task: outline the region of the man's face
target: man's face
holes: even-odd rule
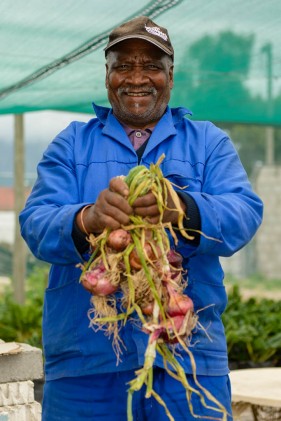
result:
[[[108,98],[111,104],[114,114],[119,121],[133,128],[145,129],[143,128],[154,126],[164,113],[170,98],[170,91],[173,86],[173,66],[170,58],[160,49],[146,41],[138,39],[131,39],[119,43],[109,51],[107,58],[106,71],[106,87],[108,91]]]

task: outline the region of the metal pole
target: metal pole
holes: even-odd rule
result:
[[[267,100],[268,104],[267,113],[269,119],[272,118],[273,105],[272,98],[272,46],[269,42],[263,46],[262,51],[266,54],[267,62]],[[275,148],[274,141],[274,130],[273,126],[267,126],[265,136],[266,134],[265,142],[266,140],[266,146],[265,161],[266,165],[274,165],[275,160],[274,153]]]
[[[275,161],[274,154],[274,147],[275,149],[274,140],[274,128],[271,126],[267,126],[265,132],[266,148],[265,161],[266,165],[272,166],[272,164],[273,166]]]
[[[24,170],[24,134],[23,115],[19,114],[14,117],[14,187],[15,203],[14,207],[15,221],[14,242],[13,261],[13,278],[14,298],[19,304],[23,304],[25,299],[25,285],[26,263],[26,247],[24,241],[21,236],[18,218],[19,214],[23,207],[25,202]]]

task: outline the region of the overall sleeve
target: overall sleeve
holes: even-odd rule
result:
[[[52,264],[74,264],[79,262],[83,259],[76,248],[72,238],[73,222],[76,214],[85,203],[80,203],[78,187],[75,168],[74,155],[75,126],[72,124],[58,135],[49,146],[45,152],[42,159],[37,168],[38,176],[30,196],[27,201],[26,205],[19,217],[22,235],[30,249],[37,258],[48,262]]]
[[[201,221],[201,235],[199,247],[190,247],[182,238],[179,240],[178,249],[184,256],[188,257],[192,255],[203,254],[222,256],[230,256],[247,244],[253,237],[262,221],[263,205],[261,200],[254,192],[234,146],[230,139],[220,130],[221,135],[207,143],[206,150],[206,158],[203,175],[202,188],[200,192],[187,192],[195,201],[199,209]]]

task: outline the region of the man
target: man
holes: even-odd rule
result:
[[[124,343],[122,361],[118,365],[110,340],[101,332],[90,330],[87,314],[91,295],[79,282],[80,270],[75,266],[84,260],[89,246],[86,238],[89,233],[100,234],[106,226],[115,229],[129,223],[129,215],[133,213],[157,222],[160,215],[154,197],[151,192],[138,199],[131,208],[126,199],[128,193],[126,185],[118,176],[128,174],[129,170],[140,163],[147,166],[155,162],[164,152],[165,158],[161,166],[164,175],[176,186],[182,207],[186,214],[185,228],[201,232],[205,235],[196,234],[194,240],[187,240],[179,234],[176,249],[183,257],[183,265],[188,273],[187,293],[193,300],[202,328],[194,330],[191,347],[195,360],[198,380],[228,411],[231,420],[231,401],[228,374],[227,351],[221,316],[227,302],[219,256],[230,256],[246,244],[254,235],[262,219],[262,203],[252,190],[234,147],[226,134],[209,122],[195,122],[183,117],[189,112],[184,108],[169,109],[168,104],[173,83],[173,61],[174,53],[167,30],[159,26],[146,17],[140,17],[128,22],[112,31],[106,49],[106,86],[112,109],[94,106],[97,117],[86,123],[74,122],[59,134],[48,147],[38,167],[38,179],[20,217],[22,234],[35,256],[52,264],[44,305],[43,334],[46,380],[43,405],[43,421],[126,420],[127,383],[134,378],[134,371],[142,366],[148,336],[130,322],[119,332]],[[186,402],[186,394],[180,383],[166,373],[161,358],[156,356],[153,387],[165,402],[175,420],[193,420]],[[133,397],[133,413],[136,420],[167,419],[164,408],[152,398],[145,398],[143,388]],[[203,405],[198,395],[193,393],[191,399],[194,413],[205,419],[214,418],[219,419],[220,415]],[[184,351],[178,350],[180,361],[193,388],[192,367]],[[177,213],[166,210],[163,221],[177,225]]]

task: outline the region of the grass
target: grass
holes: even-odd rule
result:
[[[272,298],[281,299],[281,279],[268,279],[261,275],[257,274],[248,277],[242,278],[237,278],[230,274],[226,274],[225,279],[225,285],[228,290],[235,285],[239,285],[239,287],[243,295],[243,291],[248,293],[249,295],[252,291],[252,296],[256,294],[260,296],[272,296]]]

